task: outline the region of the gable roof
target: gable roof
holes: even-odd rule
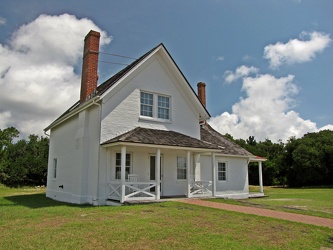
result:
[[[251,157],[251,158],[255,157],[254,155],[243,148],[237,144],[229,140],[221,134],[215,130],[208,124],[207,123],[200,126],[200,130],[201,140],[207,142],[217,145],[218,145],[222,148],[220,153],[225,155],[242,156]]]
[[[118,136],[101,144],[106,145],[118,142],[123,142],[144,144],[157,145],[179,147],[207,149],[212,149],[219,150],[220,147],[211,143],[200,140],[177,132],[164,130],[152,129],[137,127],[137,128]]]
[[[44,129],[45,133],[47,131],[67,118],[71,113],[75,114],[74,111],[91,101],[94,97],[101,96],[121,79],[126,76],[129,72],[142,62],[149,56],[153,54],[158,50],[162,48],[166,53],[180,74],[187,84],[189,88],[196,98],[199,105],[203,108],[209,118],[211,116],[205,106],[200,102],[196,93],[193,89],[188,81],[181,71],[176,63],[170,54],[167,50],[163,43],[159,44],[140,57],[129,65],[124,68],[103,83],[98,86],[94,92],[93,92],[88,100],[82,103],[78,101],[67,110],[46,128]]]

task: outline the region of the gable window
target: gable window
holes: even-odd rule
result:
[[[186,157],[179,157],[181,156],[177,157],[177,180],[186,180]]]
[[[56,179],[57,175],[57,158],[54,158],[53,161],[53,179]]]
[[[140,100],[141,106],[140,111],[140,115],[144,116],[153,117],[153,94],[148,93],[144,92],[141,92]]]
[[[154,93],[150,93],[141,91],[140,96],[140,116],[143,117],[153,118],[153,120],[162,121],[166,121],[170,120],[170,99],[172,99],[168,96],[158,94]]]
[[[169,97],[165,96],[160,96],[159,94],[158,99],[158,118],[165,119],[169,119]]]
[[[116,153],[116,166],[115,179],[121,179],[121,153]],[[126,154],[125,167],[125,179],[128,179],[128,174],[130,174],[131,166],[131,154]]]
[[[227,171],[226,163],[224,162],[218,162],[218,172],[217,170],[218,181],[226,181]]]

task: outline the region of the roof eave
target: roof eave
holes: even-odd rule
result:
[[[185,81],[190,89],[192,94],[193,94],[193,99],[195,99],[196,104],[197,108],[201,110],[200,114],[204,114],[204,117],[199,117],[200,119],[200,121],[204,121],[210,118],[211,116],[207,109],[206,108],[200,101],[196,93],[183,73],[171,55],[166,48],[162,42],[161,46],[162,48],[168,56],[172,63],[173,63],[180,74],[180,75]]]
[[[151,144],[136,142],[128,142],[116,141],[118,142],[114,142],[102,144],[100,145],[105,148],[113,146],[130,146],[147,147],[156,148],[167,149],[182,150],[198,152],[212,152],[216,153],[220,152],[220,149],[212,149],[206,148],[179,146],[167,145],[155,144]]]
[[[101,99],[103,99],[113,88],[118,83],[122,81],[127,77],[134,71],[150,58],[153,55],[161,48],[162,44],[157,45],[154,50],[153,48],[152,51],[139,61],[134,67],[129,70],[118,79],[114,82],[116,83],[114,84],[101,95]]]
[[[258,156],[254,156],[250,158],[250,162],[262,162],[267,161],[267,159],[263,157]]]
[[[94,104],[100,100],[100,96],[95,96],[95,97],[85,102],[81,105],[71,111],[67,114],[63,116],[61,116],[44,129],[44,132],[46,132],[73,116],[77,114],[83,110],[89,107]]]

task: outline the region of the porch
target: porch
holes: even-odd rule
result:
[[[247,156],[236,156],[221,154],[221,147],[185,135],[170,131],[137,128],[102,144],[106,151],[107,172],[105,196],[107,200],[114,200],[123,203],[127,201],[144,200],[159,200],[164,196],[181,196],[189,198],[196,197],[224,197],[228,198],[237,197],[241,197],[248,198],[249,193],[248,186],[248,164],[251,160],[259,162],[259,171],[261,175],[261,160],[251,159]],[[260,175],[261,185],[260,192],[263,193],[262,178]]]

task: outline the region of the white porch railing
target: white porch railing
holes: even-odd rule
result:
[[[150,182],[125,182],[125,192],[124,201],[129,200],[149,200],[156,199],[156,197],[155,190],[154,192],[150,191],[154,186],[156,190],[156,182]],[[108,184],[111,190],[111,191],[108,195],[107,199],[117,200],[121,201],[121,185],[122,187],[121,181],[109,181]]]
[[[200,196],[212,196],[212,181],[195,181],[190,184],[190,195],[191,197]]]

